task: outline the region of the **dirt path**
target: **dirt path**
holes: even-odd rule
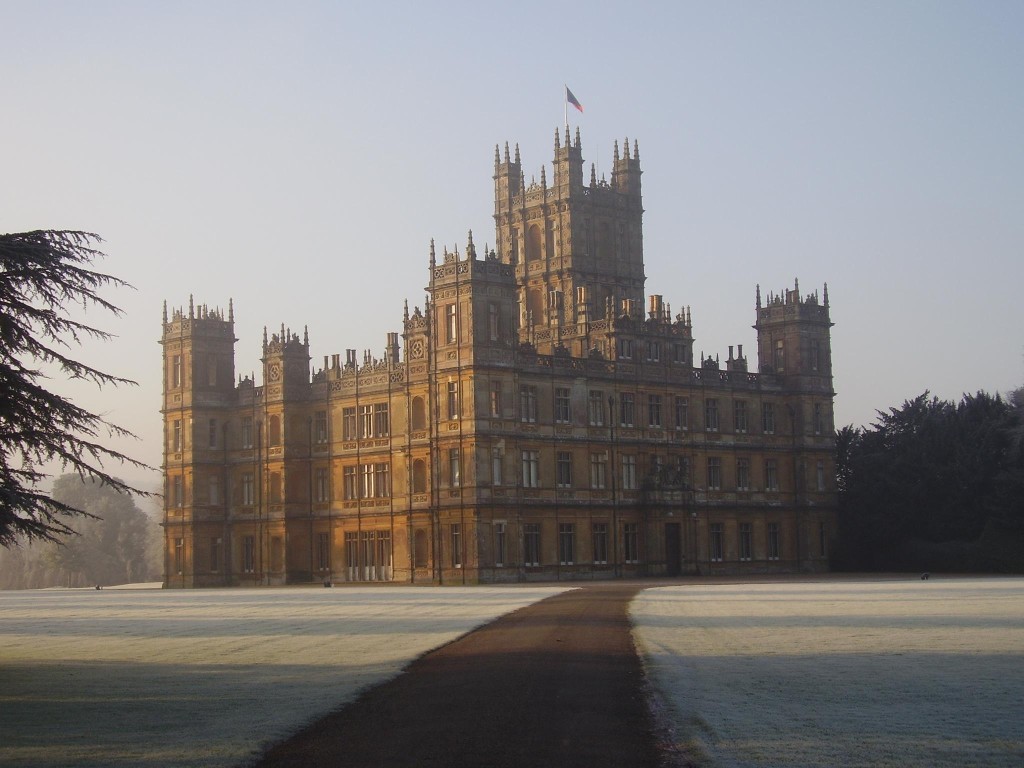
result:
[[[258,764],[259,768],[312,768],[318,766],[373,768],[464,766],[468,768],[497,768],[527,766],[569,768],[633,767],[652,768],[662,765],[654,725],[645,700],[641,664],[634,650],[627,613],[630,600],[643,587],[637,583],[586,585],[513,612],[416,661],[398,677],[365,693],[361,698],[270,750]]]

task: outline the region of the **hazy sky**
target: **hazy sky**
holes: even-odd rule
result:
[[[142,442],[118,446],[157,467],[161,460],[161,305],[235,304],[237,373],[258,370],[262,328],[309,328],[313,363],[351,347],[381,355],[388,331],[401,331],[403,299],[422,306],[430,238],[462,251],[470,228],[478,247],[492,241],[494,144],[519,142],[527,180],[552,160],[554,131],[563,121],[563,82],[587,110],[569,117],[581,130],[586,170],[610,171],[613,141],[638,140],[644,174],[646,289],[692,311],[697,352],[726,357],[728,344],[744,344],[753,361],[755,285],[777,293],[799,279],[802,293],[830,287],[837,424],[870,424],[876,412],[928,390],[945,399],[981,389],[1004,392],[1024,383],[1021,294],[1024,271],[1024,3],[1018,2],[463,3],[315,2],[64,2],[0,0],[0,232],[72,227],[102,234],[109,257],[99,266],[136,286],[109,296],[127,312],[123,320],[89,315],[118,338],[82,352],[101,368],[139,381],[138,389],[99,392],[54,381],[55,386],[139,434]],[[151,487],[159,477],[114,470]]]

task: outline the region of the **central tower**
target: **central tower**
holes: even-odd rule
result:
[[[520,339],[544,351],[563,346],[580,355],[587,353],[590,323],[643,312],[645,276],[643,262],[641,173],[638,147],[635,141],[631,152],[627,138],[621,155],[616,141],[610,182],[598,178],[592,163],[589,186],[584,186],[582,150],[578,128],[573,141],[566,126],[563,140],[557,129],[554,138],[553,183],[549,188],[545,166],[527,185],[517,145],[512,159],[506,143],[503,156],[495,149],[495,199],[496,249],[501,261],[514,266],[519,295],[520,312],[519,323]]]

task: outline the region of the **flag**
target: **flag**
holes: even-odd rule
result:
[[[573,106],[582,113],[584,112],[584,108],[567,86],[565,88],[565,96],[567,103]]]

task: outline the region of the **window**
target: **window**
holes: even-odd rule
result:
[[[718,403],[716,398],[710,398],[705,401],[705,430],[715,432],[719,430],[719,422]]]
[[[646,360],[652,362],[659,362],[661,358],[660,354],[661,352],[661,346],[659,341],[654,340],[646,341]]]
[[[459,486],[461,482],[461,463],[460,450],[456,448],[449,449],[449,485],[453,487]]]
[[[502,381],[492,381],[490,392],[490,416],[494,418],[501,418],[502,414]]]
[[[357,429],[356,407],[344,407],[342,413],[342,431],[344,440],[355,440],[358,434]]]
[[[183,441],[182,424],[181,420],[173,420],[172,437],[172,452],[180,452],[182,449]]]
[[[317,533],[317,569],[321,571],[326,571],[330,570],[330,558],[329,533]]]
[[[785,363],[784,342],[781,340],[777,340],[774,352],[774,368],[776,372],[783,372],[785,369]]]
[[[208,447],[214,450],[217,446],[217,419],[208,419]]]
[[[741,523],[739,527],[739,559],[742,561],[750,561],[752,558],[752,527],[750,523]]]
[[[813,407],[813,422],[814,434],[819,435],[825,431],[824,426],[824,417],[823,408],[820,403],[815,403]]]
[[[388,462],[374,463],[374,484],[375,496],[379,498],[385,498],[391,496],[390,479],[390,466]]]
[[[520,421],[527,423],[535,423],[537,420],[537,387],[533,385],[521,385],[520,390]]]
[[[324,502],[328,500],[329,496],[328,469],[324,467],[317,467],[314,473],[314,497],[317,502]]]
[[[499,306],[495,303],[490,303],[488,307],[488,328],[490,341],[497,341],[499,338],[500,324]]]
[[[631,564],[635,564],[639,562],[639,554],[638,539],[639,523],[624,523],[623,534],[624,558],[626,563]]]
[[[212,387],[217,385],[217,359],[212,355],[207,357],[206,362],[207,384]]]
[[[451,343],[456,342],[458,338],[458,333],[456,307],[453,303],[445,306],[446,342]]]
[[[247,472],[242,475],[241,493],[242,497],[241,502],[243,506],[252,506],[254,503],[254,477],[252,472]]]
[[[360,487],[360,498],[371,498],[375,495],[374,486],[374,465],[369,463],[361,465],[360,470],[360,476],[361,480]]]
[[[325,444],[328,440],[328,424],[327,411],[323,410],[316,412],[314,420],[314,439],[317,444]]]
[[[591,489],[602,489],[606,488],[607,482],[607,464],[608,458],[606,453],[596,453],[591,455]]]
[[[378,403],[374,405],[374,435],[378,437],[385,437],[390,435],[390,428],[389,407],[388,403]]]
[[[572,471],[572,456],[571,452],[565,451],[558,451],[556,457],[556,482],[558,487],[563,488],[570,488],[573,482]]]
[[[210,540],[210,561],[210,571],[215,573],[220,570],[220,551],[222,540],[216,537],[212,537]]]
[[[707,457],[707,482],[708,490],[718,490],[721,486],[721,460],[717,457]]]
[[[815,339],[810,341],[810,365],[811,371],[818,371],[822,368],[821,361],[821,346],[820,341]]]
[[[780,547],[779,524],[776,522],[769,522],[767,528],[768,560],[780,560]]]
[[[675,428],[679,430],[688,430],[688,398],[677,396],[675,399]]]
[[[453,568],[461,568],[463,563],[462,558],[461,525],[457,523],[453,523],[450,530],[451,538],[451,564]]]
[[[686,364],[688,359],[687,352],[687,344],[680,342],[673,343],[673,362],[682,364]]]
[[[605,412],[605,407],[604,392],[596,390],[590,390],[588,398],[588,423],[592,426],[603,426],[605,422],[604,416]]]
[[[177,475],[172,478],[172,506],[181,508],[184,504],[183,476]]]
[[[775,491],[779,490],[777,466],[776,460],[772,459],[768,459],[765,463],[765,489],[771,491]]]
[[[742,400],[738,400],[734,402],[734,430],[738,433],[746,433],[748,429],[747,402]]]
[[[522,465],[522,486],[525,488],[535,488],[539,487],[539,451],[535,450],[523,450],[521,455]]]
[[[540,563],[540,524],[536,523],[526,523],[524,526],[524,565],[529,566],[538,566]]]
[[[459,405],[458,401],[459,387],[459,382],[450,380],[447,384],[447,418],[450,420],[459,419]]]
[[[816,464],[816,491],[825,491],[825,464],[823,460],[819,460]]]
[[[250,449],[254,446],[253,437],[253,418],[250,416],[246,416],[242,418],[241,427],[241,440],[242,448]]]
[[[426,410],[423,397],[415,397],[412,401],[412,412],[411,421],[413,430],[421,430],[426,428]]]
[[[354,500],[358,498],[356,482],[356,470],[355,466],[345,466],[343,469],[343,500]]]
[[[632,427],[635,423],[635,397],[633,393],[621,393],[620,400],[620,425]]]
[[[491,450],[491,461],[492,485],[499,486],[503,484],[503,475],[502,466],[503,460],[502,449],[496,447]]]
[[[559,523],[559,563],[562,565],[570,565],[574,564],[575,538],[574,524],[570,523]]]
[[[721,562],[723,559],[723,525],[720,523],[712,523],[710,526],[710,558],[712,562]]]
[[[635,490],[637,487],[637,463],[635,455],[622,455],[621,459],[622,467],[622,486],[623,490]]]
[[[368,404],[358,406],[359,422],[359,434],[360,438],[369,438],[373,436],[373,406]]]
[[[183,573],[184,565],[184,538],[175,538],[174,561],[174,568],[176,573],[181,574]]]
[[[647,399],[648,401],[648,426],[652,428],[662,428],[662,395],[650,394]]]
[[[762,403],[762,430],[764,434],[774,434],[775,430],[775,419],[774,404],[770,402]]]
[[[247,535],[243,539],[242,568],[243,572],[252,574],[255,570],[255,537],[251,535]]]
[[[413,463],[413,493],[425,493],[427,486],[426,462],[422,459],[415,459]]]
[[[824,558],[827,554],[827,528],[825,522],[819,522],[819,555]]]
[[[619,339],[617,344],[618,354],[618,358],[623,359],[632,359],[633,355],[633,340],[629,339]]]
[[[275,415],[270,417],[269,421],[268,438],[269,445],[273,446],[277,446],[281,444],[281,420],[279,416]]]
[[[506,541],[506,524],[503,522],[495,523],[494,532],[495,530],[495,566],[504,566],[506,559],[506,552],[507,548]]]
[[[607,564],[608,560],[608,527],[607,523],[595,523],[592,528],[593,560],[594,564]]]
[[[208,483],[208,503],[213,506],[220,504],[220,478],[216,475],[210,475]]]
[[[569,424],[571,420],[570,399],[570,389],[556,386],[554,396],[555,423]]]
[[[182,383],[182,355],[174,355],[172,359],[171,374],[171,387],[176,388],[181,387]]]
[[[736,461],[736,484],[737,490],[745,491],[749,489],[749,459],[741,458]]]
[[[691,483],[691,476],[690,461],[689,457],[683,456],[677,456],[675,461],[676,465],[676,475],[677,481],[682,488],[689,488]]]

